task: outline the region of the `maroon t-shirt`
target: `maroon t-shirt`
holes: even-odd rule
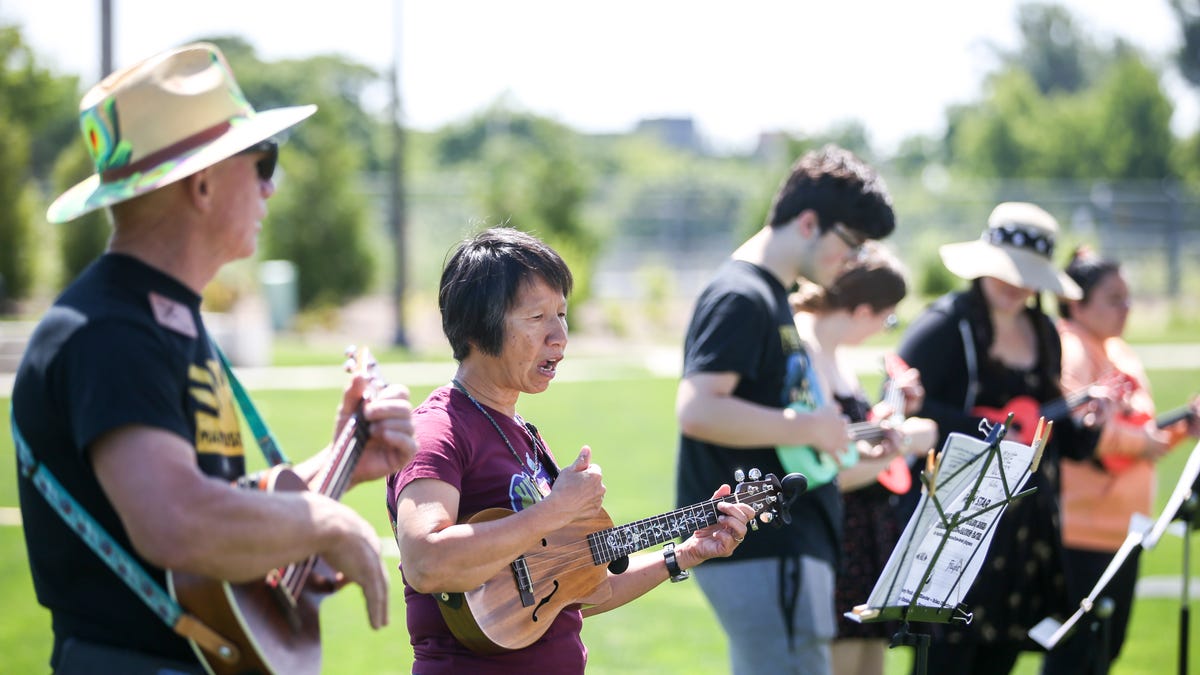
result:
[[[553,481],[545,463],[554,461],[543,441],[540,467],[534,466],[537,453],[532,432],[517,420],[484,406],[507,440],[527,464],[524,472],[498,430],[467,396],[449,385],[434,391],[413,413],[419,450],[410,465],[387,479],[387,507],[394,523],[398,495],[413,480],[428,478],[443,481],[460,491],[459,521],[486,508],[504,508],[518,511],[543,498],[528,476],[535,471],[544,491]],[[498,655],[478,655],[454,639],[432,596],[414,591],[405,580],[407,624],[415,659],[413,673],[423,675],[446,673],[528,673],[533,672],[584,673],[587,653],[580,636],[582,616],[577,605],[563,610],[540,640],[523,649]]]

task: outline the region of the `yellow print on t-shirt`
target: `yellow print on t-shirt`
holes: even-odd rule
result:
[[[204,368],[194,365],[189,368],[189,392],[195,404],[196,444],[197,451],[202,454],[215,454],[232,457],[244,455],[239,421],[231,390],[219,363],[210,359]]]

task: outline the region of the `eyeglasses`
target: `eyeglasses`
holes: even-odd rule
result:
[[[236,154],[262,154],[261,158],[256,161],[255,166],[260,181],[267,182],[271,180],[277,165],[279,148],[276,140],[268,139],[255,144]]]
[[[847,227],[840,223],[835,223],[830,227],[829,231],[833,232],[850,250],[850,252],[856,256],[861,256],[867,239],[859,236],[850,231]]]

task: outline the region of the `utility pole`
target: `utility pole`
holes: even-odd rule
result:
[[[104,78],[113,71],[112,46],[112,0],[100,0],[100,58],[101,68],[100,79]]]
[[[392,146],[390,192],[390,214],[394,248],[394,272],[393,303],[395,314],[395,330],[393,345],[401,347],[409,347],[406,327],[405,310],[406,280],[407,274],[406,235],[407,231],[404,168],[405,134],[402,123],[403,110],[401,101],[400,72],[400,58],[402,37],[401,24],[401,0],[393,0],[394,14],[394,37],[392,50],[390,123],[392,127]]]

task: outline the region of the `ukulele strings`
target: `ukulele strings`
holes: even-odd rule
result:
[[[861,440],[872,442],[882,439],[885,435],[885,430],[878,422],[865,421],[848,424],[848,433],[852,440]],[[902,409],[904,401],[903,392],[900,388],[892,386],[890,380],[883,400],[890,405],[894,414]]]
[[[615,555],[597,564],[592,557],[593,549],[602,554],[614,552],[625,547],[613,547],[598,543],[594,548],[589,538],[586,537],[578,541],[554,549],[526,554],[524,558],[531,577],[536,573],[540,577],[552,577],[563,573],[594,567],[620,557]],[[716,508],[717,503],[738,503],[742,501],[741,495],[731,494],[719,499],[709,500],[662,515],[644,519],[610,529],[614,531],[633,528],[638,525],[651,523],[674,515],[699,510],[712,515],[714,522],[720,513]],[[637,547],[630,552],[643,550],[655,544],[640,544],[645,537],[639,537]]]
[[[366,425],[359,411],[350,416],[338,435],[332,447],[332,461],[319,482],[320,488],[319,494],[338,500],[347,488],[359,454],[351,444],[355,439],[364,444]],[[298,598],[316,564],[317,556],[310,556],[301,562],[288,565],[284,570],[279,584],[288,592],[293,600]],[[372,358],[371,367],[377,365]]]
[[[526,566],[531,576],[552,577],[581,569],[588,569],[626,555],[623,551],[629,549],[629,553],[639,551],[655,544],[643,536],[639,536],[634,542],[632,546],[624,545],[613,546],[606,544],[594,537],[587,537],[567,545],[551,550],[534,552],[525,556]],[[614,532],[622,530],[632,531],[639,524],[655,520],[648,519],[609,529]],[[680,511],[688,511],[701,509],[707,504],[701,503]],[[707,502],[713,514],[717,513],[711,506],[717,502]],[[674,515],[680,512],[674,512],[666,515]]]
[[[551,551],[540,551],[525,555],[526,563],[531,572],[535,571],[544,574],[549,570],[560,572],[597,566],[593,554],[598,553],[607,559],[603,563],[622,556],[616,555],[606,555],[625,548],[609,546],[591,537],[586,537],[578,541]],[[621,526],[609,528],[610,531],[631,530],[640,525],[646,524],[688,511],[706,510],[715,517],[718,513],[714,505],[720,501],[735,501],[728,498],[720,500],[712,500],[656,517],[645,519]],[[640,543],[634,550],[641,550],[654,544],[639,545],[643,538],[639,537],[636,541]],[[564,568],[559,565],[564,562],[568,563]]]

